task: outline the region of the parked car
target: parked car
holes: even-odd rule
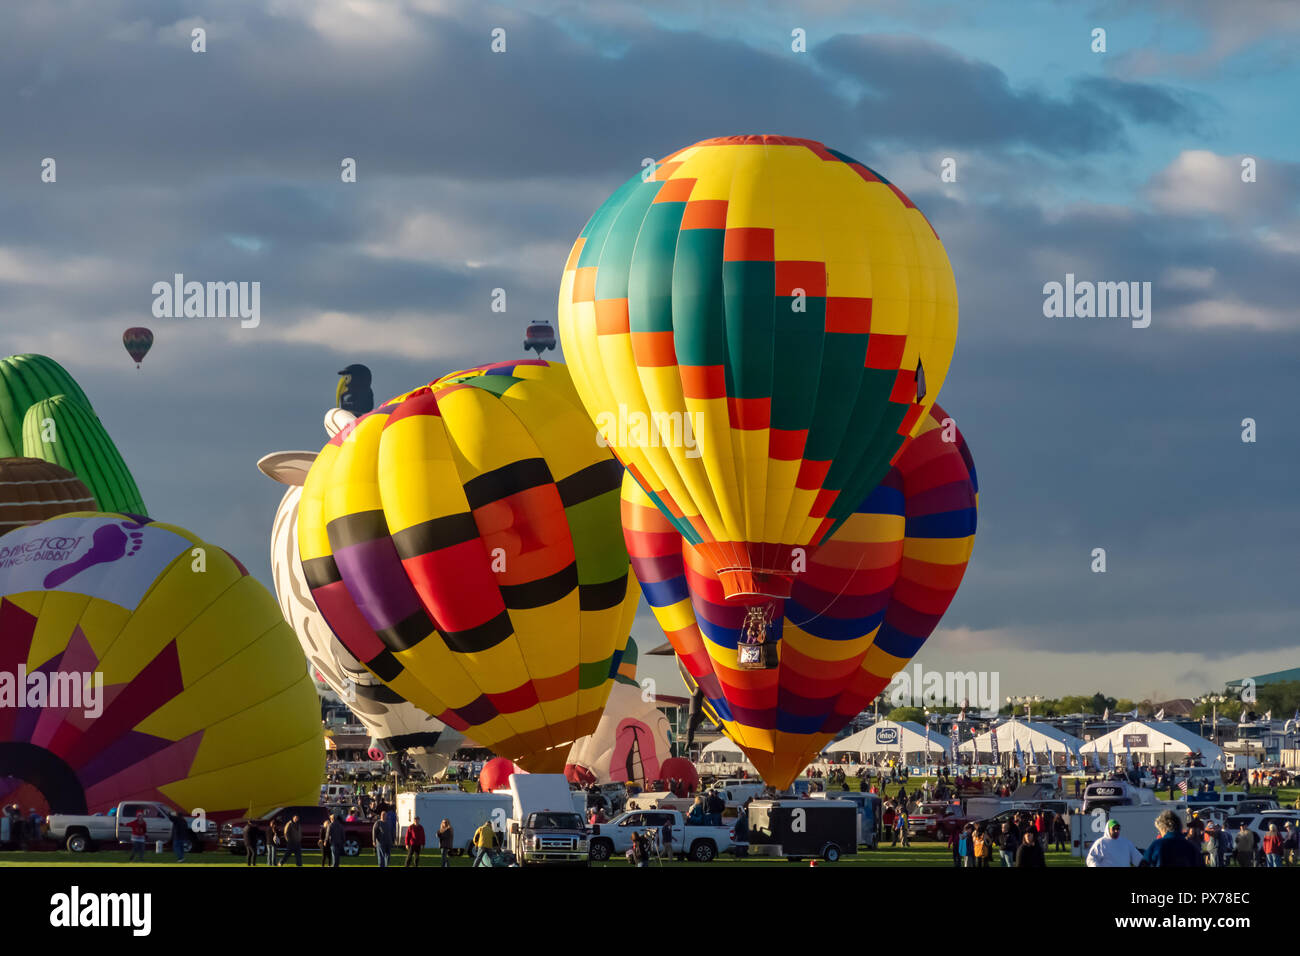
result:
[[[1248,829],[1254,832],[1260,841],[1268,834],[1270,824],[1276,824],[1280,833],[1284,831],[1285,823],[1290,822],[1294,828],[1300,826],[1300,810],[1271,810],[1260,812],[1229,815],[1224,823],[1224,830],[1235,840],[1241,823],[1245,822]]]
[[[290,806],[276,809],[254,819],[260,829],[265,833],[271,821],[275,821],[281,829],[297,814],[302,828],[302,844],[304,849],[318,849],[320,845],[320,833],[330,809],[318,806]],[[372,825],[368,820],[345,824],[344,856],[357,856],[363,848],[373,846],[371,829]],[[249,821],[245,819],[223,824],[220,829],[220,843],[236,854],[246,852],[242,834]],[[258,853],[265,852],[265,842],[260,840],[258,844]]]
[[[927,802],[920,805],[916,813],[909,814],[909,835],[913,837],[925,837],[946,840],[951,833],[964,827],[966,823],[973,821],[962,813],[960,806],[945,802]]]

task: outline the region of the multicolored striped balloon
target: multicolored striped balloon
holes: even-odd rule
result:
[[[600,443],[563,366],[535,360],[493,364],[452,374],[385,403],[336,435],[319,454],[305,481],[299,512],[299,555],[316,604],[346,649],[401,696],[478,743],[534,772],[560,772],[572,741],[595,731],[612,683],[611,666],[627,642],[638,599],[620,531],[618,490],[623,469]]]
[[[630,476],[623,482],[622,501],[624,532],[633,567],[654,614],[693,681],[703,691],[708,715],[744,750],[768,783],[785,788],[820,749],[879,693],[931,635],[957,590],[973,547],[978,499],[977,479],[970,453],[951,419],[936,404],[881,483],[830,538],[811,554],[806,570],[795,577],[790,598],[776,603],[768,639],[777,641],[778,667],[764,670],[740,669],[736,649],[744,624],[745,608],[726,601],[722,584],[699,547],[686,542]]]
[[[814,141],[776,136],[735,136],[701,142],[665,157],[646,180],[636,174],[599,208],[578,237],[565,266],[558,303],[560,334],[576,387],[590,415],[645,492],[720,580],[728,601],[754,605],[789,595],[800,549],[819,544],[837,529],[880,481],[939,393],[949,366],[957,329],[957,298],[951,267],[934,228],[900,189],[856,160]]]

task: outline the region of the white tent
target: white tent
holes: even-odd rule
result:
[[[1189,753],[1199,753],[1206,767],[1223,767],[1223,750],[1212,742],[1171,722],[1148,720],[1135,720],[1125,724],[1115,730],[1082,745],[1079,749],[1082,754],[1098,754],[1104,764],[1112,749],[1118,761],[1131,752],[1141,763],[1160,763],[1166,760],[1171,764],[1180,764]]]
[[[949,738],[912,721],[896,722],[882,719],[864,729],[841,740],[832,743],[823,749],[823,754],[850,753],[862,756],[876,754],[897,755],[901,750],[909,759],[915,755],[925,756],[927,737],[932,760],[951,755],[952,744]]]
[[[1031,750],[1038,763],[1047,764],[1048,760],[1044,759],[1048,754],[1053,756],[1052,763],[1068,763],[1069,755],[1078,753],[1083,741],[1048,724],[1031,721],[1006,720],[991,731],[963,743],[958,748],[961,753],[970,753],[974,751],[981,755],[992,755],[992,735],[996,731],[999,760],[1004,763],[1009,755],[1014,755],[1017,742],[1020,746],[1023,762],[1030,763]],[[1056,755],[1061,755],[1062,759],[1055,759]]]
[[[698,766],[707,768],[711,771],[731,772],[743,768],[752,773],[756,773],[756,769],[737,744],[724,736],[702,748],[699,759],[695,761]]]

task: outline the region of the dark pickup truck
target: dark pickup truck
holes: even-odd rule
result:
[[[265,835],[273,819],[281,830],[297,814],[302,830],[302,845],[304,849],[318,849],[320,845],[320,834],[330,810],[320,806],[290,806],[276,809],[254,820]],[[345,856],[357,856],[363,848],[372,846],[372,824],[368,820],[344,824],[345,830],[344,852]],[[232,853],[241,853],[245,851],[243,835],[248,820],[240,820],[223,824],[220,831],[220,844],[229,848]],[[259,841],[258,849],[260,854],[265,851],[265,842]]]

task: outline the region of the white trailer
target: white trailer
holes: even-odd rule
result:
[[[425,830],[427,849],[437,849],[437,832],[443,819],[447,819],[453,827],[454,848],[465,850],[471,846],[475,831],[486,821],[491,821],[500,834],[508,833],[508,822],[512,808],[512,795],[508,792],[482,793],[468,793],[452,791],[402,792],[397,796],[398,844],[403,845],[406,830],[418,815]]]

